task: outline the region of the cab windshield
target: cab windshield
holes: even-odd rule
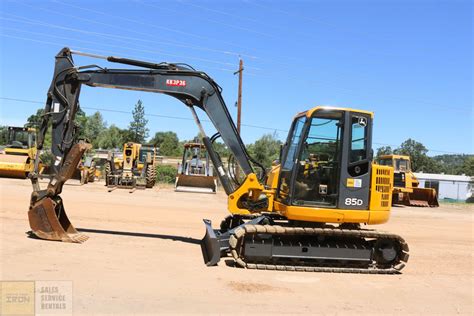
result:
[[[9,138],[8,147],[13,148],[19,148],[26,149],[32,147],[34,143],[34,136],[33,134],[23,130],[10,130],[9,133]]]
[[[379,164],[385,166],[392,166],[393,162],[392,164],[392,160],[391,158],[387,158],[385,159],[381,159],[379,160]]]
[[[409,171],[410,169],[410,165],[408,160],[404,159],[398,159],[396,160],[395,161],[395,165],[394,167],[395,171],[404,172]]]

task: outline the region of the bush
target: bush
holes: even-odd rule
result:
[[[174,184],[175,182],[177,172],[177,168],[173,166],[167,165],[157,165],[156,170],[157,182],[162,183],[169,183]]]
[[[53,166],[52,165],[54,161],[54,156],[51,151],[43,151],[39,156],[42,163],[47,167]]]
[[[466,203],[474,203],[474,196],[472,196],[466,199]]]

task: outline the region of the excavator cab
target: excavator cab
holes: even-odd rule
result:
[[[283,147],[281,167],[276,201],[287,206],[360,209],[367,209],[369,204],[370,177],[371,165],[371,132],[372,118],[370,113],[350,111],[348,110],[320,109],[316,111],[309,111],[297,116],[294,121],[286,143]]]

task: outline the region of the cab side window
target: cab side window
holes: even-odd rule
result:
[[[350,159],[350,163],[355,163],[367,159],[367,118],[360,116],[353,116],[352,119],[351,129],[352,133]]]

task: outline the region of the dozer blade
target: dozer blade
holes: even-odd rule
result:
[[[88,239],[88,236],[80,233],[76,230],[69,220],[65,211],[61,198],[57,197],[56,203],[53,199],[46,197],[35,203],[31,206],[28,214],[30,226],[34,235],[41,239],[77,243],[82,243]]]
[[[426,207],[438,207],[439,205],[437,197],[436,190],[431,188],[413,188],[413,193],[409,194],[409,206]]]
[[[214,231],[210,220],[204,219],[204,223],[206,227],[206,233],[204,237],[201,241],[201,247],[204,261],[207,266],[213,266],[217,264],[220,260],[221,254],[220,243]]]
[[[176,191],[186,192],[209,193],[216,193],[216,182],[215,178],[211,176],[197,175],[191,175],[179,174],[176,179],[175,188]]]
[[[26,178],[28,173],[31,170],[28,170],[27,161],[29,157],[24,155],[0,154],[0,177],[21,178]]]

